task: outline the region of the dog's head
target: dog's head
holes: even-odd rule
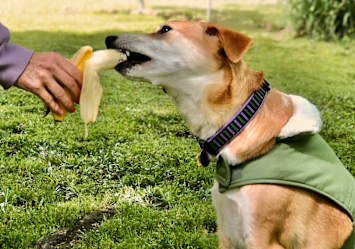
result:
[[[203,75],[209,75],[217,72],[227,63],[237,63],[252,44],[252,40],[245,35],[225,28],[201,22],[182,22],[172,21],[159,26],[155,32],[147,34],[122,34],[118,36],[110,36],[106,38],[106,42],[107,48],[120,50],[126,52],[128,60],[117,65],[116,69],[119,73],[128,78],[144,80],[156,84],[173,84],[176,80],[180,81],[187,77],[199,77]]]

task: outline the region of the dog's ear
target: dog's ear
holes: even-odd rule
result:
[[[217,36],[220,40],[223,48],[228,59],[234,63],[238,62],[251,46],[253,42],[251,38],[243,34],[223,27],[215,26],[208,26],[206,31],[206,35],[207,34],[211,36]]]

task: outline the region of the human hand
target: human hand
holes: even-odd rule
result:
[[[61,104],[68,112],[75,112],[74,102],[79,103],[80,91],[82,84],[82,74],[78,68],[57,53],[51,52],[46,53],[34,53],[31,58],[26,68],[22,74],[14,84],[17,87],[33,93],[41,98],[46,105],[55,113],[59,115],[63,114],[64,111],[59,104]],[[72,98],[69,98],[66,94],[64,88],[68,90]]]

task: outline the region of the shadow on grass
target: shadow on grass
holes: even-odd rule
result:
[[[66,56],[75,53],[81,46],[90,45],[96,50],[105,48],[104,40],[107,36],[126,32],[124,30],[116,29],[114,30],[106,30],[99,32],[87,33],[83,33],[56,31],[53,32],[39,31],[13,32],[11,42],[20,44],[25,47],[39,52],[52,51],[62,53]],[[243,6],[236,5],[232,5],[227,8],[221,9],[212,9],[212,23],[217,23],[235,30],[259,31],[263,32],[267,26],[271,30],[279,30],[285,27],[285,20],[284,7],[277,5],[247,8]],[[122,22],[130,25],[135,23],[143,23],[148,20],[152,20],[157,21],[161,17],[166,20],[206,20],[206,10],[202,8],[173,7],[159,6],[153,6],[153,14],[145,15],[129,14],[125,11],[112,12],[113,18],[118,18]],[[137,29],[132,33],[138,33],[151,32],[154,30],[144,30],[144,25],[140,26],[137,24]],[[95,15],[108,14],[104,11],[95,13]]]
[[[212,9],[211,15],[212,17],[212,23],[217,23],[232,29],[244,29],[256,31],[257,30],[261,31],[270,26],[272,30],[279,30],[285,28],[286,22],[284,8],[286,7],[279,5],[268,5],[256,6],[246,9],[239,5],[228,5],[228,7],[221,9]],[[175,7],[159,6],[153,6],[153,9],[159,14],[167,20],[206,20],[206,9],[202,8]]]
[[[48,249],[55,248],[59,249],[72,248],[71,242],[79,235],[92,229],[99,226],[101,222],[104,218],[108,219],[112,218],[115,213],[114,207],[102,207],[96,210],[86,214],[82,217],[74,222],[73,226],[69,228],[61,228],[56,232],[41,240],[36,242],[34,246],[35,249]]]
[[[87,33],[64,32],[60,31],[51,32],[49,31],[36,31],[16,32],[12,32],[12,37],[11,42],[16,43],[28,49],[33,50],[37,52],[51,52],[49,51],[57,52],[67,57],[71,57],[80,47],[88,45],[92,46],[94,50],[106,49],[105,43],[105,39],[107,36],[116,35],[120,33],[125,33],[125,31],[117,29],[118,30],[107,30],[99,32]],[[132,33],[142,33],[142,31],[138,29]]]

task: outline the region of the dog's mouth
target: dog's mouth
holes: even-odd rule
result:
[[[118,72],[122,71],[124,69],[130,68],[136,65],[139,65],[151,60],[151,58],[143,54],[137,52],[133,52],[125,49],[118,49],[118,51],[119,51],[126,54],[127,58],[127,60],[117,65],[115,68]]]

